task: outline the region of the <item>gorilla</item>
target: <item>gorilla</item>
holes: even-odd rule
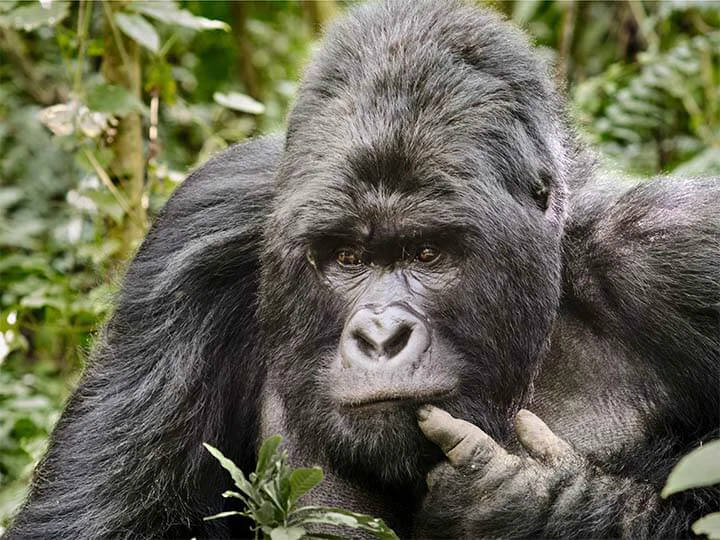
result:
[[[394,0],[357,8],[333,26],[306,73],[283,138],[260,138],[229,149],[191,174],[164,208],[129,268],[114,312],[57,427],[30,493],[6,538],[230,537],[248,535],[241,522],[201,519],[227,508],[221,494],[230,480],[200,444],[210,442],[246,470],[253,469],[259,440],[281,432],[293,465],[321,464],[328,478],[307,500],[382,516],[402,537],[636,537],[688,535],[691,521],[718,507],[718,492],[708,489],[661,499],[658,492],[678,457],[716,433],[720,420],[720,183],[717,179],[625,181],[603,177],[569,125],[548,73],[521,33],[493,14],[459,3]]]

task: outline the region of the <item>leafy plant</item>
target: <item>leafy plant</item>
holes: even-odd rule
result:
[[[246,477],[238,467],[218,450],[208,444],[204,445],[208,450],[230,474],[239,491],[227,491],[222,495],[227,498],[236,498],[242,501],[245,510],[223,512],[204,519],[208,520],[237,515],[251,518],[257,524],[254,528],[256,539],[262,533],[263,538],[274,540],[294,540],[306,537],[343,538],[323,532],[315,534],[307,527],[316,524],[360,529],[384,540],[396,539],[397,535],[380,519],[342,509],[313,506],[297,507],[298,500],[323,480],[323,472],[319,467],[291,469],[287,464],[287,453],[280,448],[281,437],[277,435],[267,439],[260,448],[255,472]]]
[[[692,488],[720,484],[720,438],[697,448],[682,458],[671,471],[661,496],[665,498],[672,494]],[[705,516],[695,522],[692,526],[692,531],[698,535],[706,535],[712,539],[720,539],[720,511]]]

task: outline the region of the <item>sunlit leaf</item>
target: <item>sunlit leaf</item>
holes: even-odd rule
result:
[[[203,446],[220,462],[221,466],[229,472],[235,484],[242,490],[247,493],[252,492],[252,488],[242,472],[232,461],[223,455],[221,451],[208,444],[203,443]]]
[[[297,510],[294,516],[295,522],[325,524],[359,529],[371,533],[373,536],[382,540],[398,540],[398,536],[394,532],[382,519],[338,508],[312,507],[304,507]]]
[[[154,27],[145,18],[138,14],[134,14],[118,12],[113,17],[115,22],[122,31],[129,37],[154,53],[159,52],[160,43],[160,39]]]
[[[271,540],[298,540],[302,538],[306,533],[305,529],[298,527],[276,527],[270,531],[270,536]]]
[[[233,511],[227,511],[209,516],[203,518],[204,521],[208,521],[227,517],[235,516],[240,514],[239,512]]]
[[[257,475],[263,476],[279,446],[282,440],[281,435],[275,435],[265,440],[259,451],[256,469]]]
[[[265,107],[263,104],[244,94],[236,92],[223,93],[215,92],[213,98],[215,102],[225,107],[242,112],[253,114],[261,114],[265,112]]]
[[[22,200],[24,196],[24,192],[21,188],[17,187],[4,187],[0,189],[0,208],[7,208],[12,206]]]
[[[209,19],[194,15],[188,11],[183,9],[179,9],[174,2],[164,1],[140,1],[131,3],[129,7],[134,10],[165,23],[177,25],[197,30],[219,29],[227,31],[231,28],[223,21]]]
[[[37,2],[22,5],[10,12],[0,16],[0,27],[10,27],[21,30],[27,31],[31,31],[43,26],[52,26],[56,25],[69,15],[69,2],[57,0],[46,7]]]
[[[692,488],[712,485],[720,483],[720,438],[705,444],[686,455],[675,466],[669,476],[661,495],[665,497],[677,492]]]
[[[312,468],[300,468],[293,470],[290,476],[290,497],[291,503],[296,501],[302,496],[313,488],[322,481],[324,475],[321,469],[317,467]]]
[[[697,535],[707,535],[712,540],[716,540],[720,539],[720,512],[716,512],[707,515],[692,524],[692,531]]]

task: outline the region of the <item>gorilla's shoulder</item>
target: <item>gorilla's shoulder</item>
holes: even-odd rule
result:
[[[208,161],[193,171],[176,191],[168,204],[169,209],[184,202],[196,204],[208,199],[226,196],[231,196],[243,198],[251,197],[258,192],[269,192],[271,188],[282,151],[282,137],[278,135],[253,139],[232,146],[214,156]]]
[[[183,263],[189,267],[198,265],[200,251],[207,257],[213,254],[220,258],[236,253],[255,259],[265,222],[273,202],[276,170],[282,150],[282,137],[260,138],[232,146],[193,171],[175,191],[159,214],[130,269],[131,273],[146,263],[167,266],[173,257],[183,255]]]

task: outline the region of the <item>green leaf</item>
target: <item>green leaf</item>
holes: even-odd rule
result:
[[[265,111],[265,107],[263,104],[244,94],[236,92],[223,93],[215,92],[213,98],[215,102],[227,108],[250,114],[263,114]]]
[[[160,45],[160,39],[154,27],[143,17],[137,14],[131,14],[118,12],[114,14],[114,21],[118,26],[127,36],[154,53],[158,53]]]
[[[0,2],[0,13],[6,12],[10,11],[16,6],[17,2],[16,0],[6,0],[2,2]]]
[[[0,16],[0,27],[10,27],[21,30],[27,31],[31,31],[43,26],[55,26],[68,16],[69,12],[69,3],[65,1],[56,0],[46,7],[43,7],[38,1],[31,4],[25,4],[4,15]]]
[[[208,521],[221,518],[229,517],[239,515],[241,515],[241,513],[236,511],[226,511],[210,516],[204,517],[203,519],[204,521]]]
[[[260,524],[273,526],[278,523],[276,507],[270,500],[266,500],[257,508],[253,512],[255,521]]]
[[[524,0],[524,1],[513,4],[512,13],[512,20],[517,24],[523,26],[527,24],[542,6],[542,2],[539,0]]]
[[[0,208],[8,208],[14,205],[23,199],[25,194],[21,188],[17,187],[5,187],[0,189]]]
[[[275,527],[270,532],[270,536],[271,540],[298,540],[302,538],[306,535],[306,530],[300,527]]]
[[[705,444],[686,455],[677,463],[671,472],[661,494],[664,498],[674,493],[691,488],[713,485],[720,482],[720,438]]]
[[[164,23],[173,24],[197,30],[219,29],[229,31],[229,25],[222,21],[209,19],[202,17],[196,16],[186,10],[179,9],[174,2],[166,1],[138,1],[130,4],[130,8],[136,11],[158,20]]]
[[[240,469],[229,459],[222,454],[222,452],[208,444],[203,443],[203,446],[220,462],[221,466],[229,472],[236,486],[244,492],[251,496],[254,492],[254,490]]]
[[[282,440],[281,435],[274,435],[264,441],[259,451],[257,464],[256,467],[256,472],[259,476],[264,477],[271,462],[272,457],[274,456]]]
[[[720,539],[720,512],[716,512],[705,516],[694,522],[691,528],[696,535],[707,535],[712,540]]]
[[[321,482],[324,476],[322,470],[318,467],[312,468],[300,468],[293,470],[290,476],[290,485],[291,489],[289,497],[291,504],[297,501],[303,495],[308,492]]]
[[[89,108],[94,111],[107,113],[119,116],[124,116],[132,112],[138,112],[145,113],[146,109],[140,99],[121,86],[106,84],[99,84],[89,89],[87,95],[87,103]]]
[[[363,530],[382,540],[398,540],[399,538],[396,534],[382,519],[338,508],[312,507],[304,507],[297,510],[293,515],[293,522],[302,524],[309,523],[314,523],[331,525],[354,528]]]

